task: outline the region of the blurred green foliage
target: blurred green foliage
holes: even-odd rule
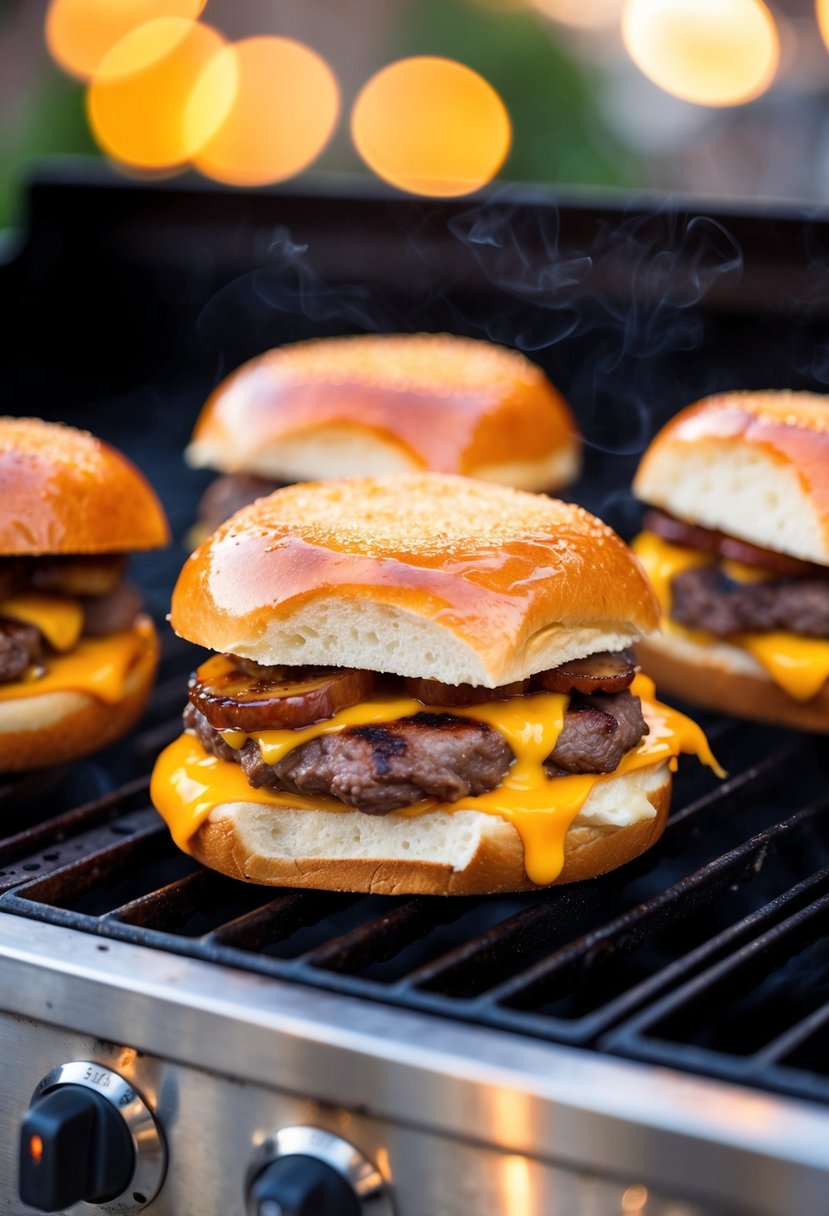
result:
[[[7,113],[0,134],[0,227],[16,222],[19,218],[20,188],[29,162],[48,156],[95,152],[96,148],[88,127],[85,111],[83,85],[63,75],[45,60],[42,73],[28,84],[25,98],[18,99],[13,113]]]
[[[393,57],[431,53],[455,58],[478,71],[496,88],[509,111],[513,126],[513,145],[503,172],[509,179],[583,185],[631,185],[643,179],[636,157],[613,140],[599,116],[594,98],[599,82],[555,41],[554,28],[533,10],[489,7],[479,0],[418,0],[407,9],[407,20],[401,24]]]

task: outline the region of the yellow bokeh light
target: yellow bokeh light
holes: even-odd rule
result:
[[[731,106],[741,104],[760,96],[771,84],[778,66],[780,51],[779,35],[772,14],[762,0],[627,0],[623,16],[622,31],[626,48],[640,70],[666,92],[696,104],[712,106]]]
[[[829,49],[829,0],[816,0],[816,16],[821,35],[825,44]]]
[[[606,29],[618,22],[623,6],[623,0],[558,0],[532,0],[533,6],[543,15],[556,22],[579,29],[590,30]]]
[[[195,19],[204,9],[206,0],[51,0],[46,19],[45,34],[50,53],[59,65],[72,74],[84,78],[92,76],[106,53],[121,39],[139,26],[161,17],[177,17]]]
[[[90,84],[87,97],[88,115],[93,132],[102,149],[116,160],[144,169],[157,170],[175,168],[191,158],[224,118],[232,98],[226,94],[203,114],[201,123],[185,119],[189,98],[203,69],[224,47],[224,38],[210,26],[182,18],[162,18],[138,27],[116,44],[102,60]]]
[[[226,47],[207,64],[194,88],[187,108],[186,127],[197,135],[206,123],[213,123],[212,111],[223,108],[225,97],[230,103],[224,118],[193,159],[196,167],[208,176],[230,184],[253,186],[279,181],[300,173],[319,156],[336,127],[340,106],[339,88],[333,72],[320,56],[301,43],[282,37],[262,36],[247,39]]]
[[[475,190],[495,176],[507,155],[511,139],[511,124],[506,108],[494,88],[472,69],[452,60],[434,57],[413,57],[388,65],[367,82],[355,101],[351,121],[352,138],[359,153],[372,170],[389,183],[409,192],[435,196],[455,196]]]

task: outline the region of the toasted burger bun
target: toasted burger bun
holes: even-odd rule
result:
[[[721,641],[702,646],[689,639],[670,633],[640,641],[636,647],[637,659],[662,693],[672,694],[700,706],[746,718],[810,731],[829,732],[829,683],[825,684],[817,696],[806,702],[795,700],[770,678],[749,652]]]
[[[167,521],[155,493],[141,473],[122,454],[87,432],[37,419],[4,417],[0,419],[0,484],[3,502],[0,511],[0,556],[21,555],[118,553],[164,546],[169,540]]]
[[[578,506],[490,484],[436,473],[402,477],[321,482],[288,487],[241,510],[201,546],[184,565],[173,593],[171,623],[178,635],[201,646],[250,658],[262,664],[324,664],[495,687],[598,651],[622,649],[658,624],[657,600],[636,558],[610,528]]]
[[[96,751],[110,744],[129,730],[143,711],[152,689],[159,658],[159,643],[149,618],[143,618],[145,631],[131,668],[126,676],[123,697],[114,704],[100,700],[85,692],[72,690],[58,691],[0,701],[0,772],[15,772],[52,766]]]
[[[633,483],[637,497],[687,521],[721,531],[754,544],[812,562],[829,565],[829,398],[813,394],[770,390],[763,392],[731,392],[709,397],[679,413],[660,431],[646,452]]]
[[[523,845],[516,829],[503,818],[474,811],[435,811],[415,818],[392,812],[383,816],[368,816],[352,809],[336,813],[296,808],[277,808],[259,803],[237,802],[217,806],[188,845],[198,861],[230,876],[269,885],[393,895],[420,894],[467,895],[539,889],[525,874]],[[592,878],[614,869],[648,850],[663,833],[670,803],[671,775],[667,762],[610,779],[597,786],[565,838],[565,864],[554,885]],[[656,813],[627,827],[595,826],[586,821],[595,799],[620,809],[646,798]]]
[[[309,341],[271,351],[239,368],[213,392],[198,421],[186,457],[191,465],[231,472],[250,472],[280,481],[414,472],[423,469],[462,474],[528,489],[559,489],[578,476],[581,458],[577,426],[566,402],[538,367],[516,352],[484,342],[437,334],[371,335]]]

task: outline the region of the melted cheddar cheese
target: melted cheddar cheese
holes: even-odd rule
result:
[[[9,701],[59,692],[72,691],[84,692],[107,704],[115,704],[124,698],[126,680],[138,657],[155,639],[155,630],[150,617],[139,616],[131,629],[96,638],[82,638],[71,652],[49,657],[44,669],[31,669],[29,678],[7,683],[0,683],[0,701]]]
[[[649,532],[644,532],[635,538],[631,546],[643,565],[653,585],[663,611],[663,627],[666,632],[681,636],[697,645],[709,645],[723,641],[747,651],[761,664],[771,679],[795,700],[808,701],[818,694],[829,677],[829,640],[805,637],[785,631],[753,632],[731,635],[724,640],[704,631],[687,629],[670,617],[671,597],[670,584],[673,577],[683,571],[696,566],[714,564],[713,555],[674,545]],[[723,564],[724,571],[733,577],[733,563]]]
[[[653,700],[653,683],[639,675],[631,690],[641,697],[650,731],[611,774],[549,777],[542,763],[554,748],[563,724],[568,698],[560,694],[544,693],[451,710],[428,706],[428,712],[447,712],[488,723],[503,734],[517,758],[500,786],[488,793],[449,804],[427,799],[391,814],[412,817],[436,811],[472,810],[500,817],[513,824],[522,839],[527,875],[539,885],[553,882],[563,868],[565,835],[594,788],[599,784],[629,772],[669,761],[673,769],[679,752],[690,752],[723,776],[700,728],[687,717]],[[278,793],[250,787],[239,765],[210,756],[192,734],[184,733],[159,756],[151,782],[151,799],[166,822],[177,845],[186,851],[194,834],[215,808],[233,802],[254,802],[281,808],[307,809],[332,813],[361,814],[333,798]],[[392,720],[427,709],[419,701],[378,697],[344,710],[325,721],[300,730],[266,731],[249,736],[241,732],[222,732],[225,741],[238,748],[250,737],[255,738],[266,762],[272,763],[306,741],[353,725]]]
[[[52,647],[59,652],[65,652],[73,648],[80,638],[84,623],[84,612],[80,603],[68,598],[32,593],[8,598],[0,603],[0,616],[36,626]]]

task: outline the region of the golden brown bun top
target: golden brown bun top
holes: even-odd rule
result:
[[[769,390],[724,392],[704,399],[682,410],[661,429],[645,453],[634,482],[634,491],[642,498],[684,518],[810,561],[829,563],[829,397],[806,392]]]
[[[385,478],[355,478],[290,486],[239,511],[197,550],[184,565],[173,594],[171,623],[180,636],[211,649],[242,654],[264,663],[318,662],[495,686],[579,654],[620,647],[658,625],[658,607],[648,581],[630,550],[610,528],[581,508],[542,496],[449,475],[424,474]]]
[[[121,453],[85,431],[36,419],[0,417],[0,556],[19,555],[122,552],[159,547],[169,542],[169,530],[163,510],[147,479]]]
[[[273,350],[243,365],[216,388],[199,417],[188,454],[191,463],[216,467],[226,472],[254,471],[279,478],[292,472],[280,465],[280,442],[327,429],[372,437],[398,451],[411,468],[479,476],[488,468],[526,462],[536,465],[552,454],[572,449],[576,469],[580,442],[575,421],[566,402],[539,367],[515,351],[486,342],[442,334],[370,335],[312,340]],[[315,477],[342,476],[345,470],[327,453],[320,455],[320,467],[306,471]],[[548,482],[533,488],[550,488]]]

